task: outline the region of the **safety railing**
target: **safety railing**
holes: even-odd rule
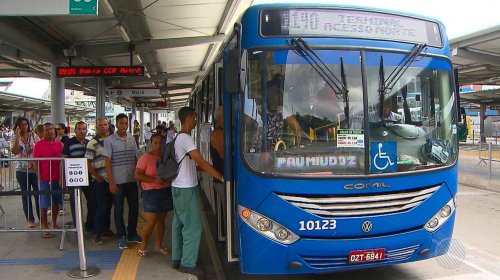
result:
[[[25,232],[34,232],[49,233],[60,232],[61,234],[59,249],[63,250],[65,240],[67,232],[76,232],[77,236],[78,246],[80,261],[80,266],[68,272],[70,277],[85,278],[98,274],[99,269],[94,267],[87,267],[83,234],[81,199],[81,188],[77,187],[53,189],[49,186],[49,190],[40,190],[42,180],[35,175],[40,173],[40,162],[45,161],[50,161],[49,168],[49,174],[53,174],[52,169],[58,166],[62,173],[63,169],[64,158],[32,158],[28,159],[6,158],[2,158],[0,168],[0,213],[1,217],[0,228],[0,234],[6,233]],[[56,223],[57,217],[52,217],[52,224],[46,228],[41,222],[42,210],[47,212],[47,208],[42,208],[39,202],[43,199],[49,198],[49,206],[59,202],[54,200],[54,195],[61,195],[62,208],[64,211],[61,226]],[[64,206],[64,194],[70,194],[74,193],[75,207],[75,221],[69,226],[67,226],[66,219],[66,215],[70,213],[70,209],[66,210]],[[57,174],[57,178],[49,178],[54,182],[63,177]],[[28,166],[36,166],[38,172],[32,172],[36,169],[30,168],[25,168]],[[34,222],[34,217],[38,217],[38,227]],[[51,215],[56,215],[60,214],[52,211]],[[47,225],[49,225],[48,220],[47,216]],[[6,155],[10,156],[10,152]]]

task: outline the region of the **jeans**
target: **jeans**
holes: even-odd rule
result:
[[[16,171],[16,177],[20,187],[22,191],[38,191],[39,189],[37,177],[35,173],[29,172],[20,171]],[[23,195],[22,198],[23,209],[27,222],[34,222],[35,220],[33,213],[33,209],[31,197],[31,194],[27,195]],[[34,195],[35,201],[35,207],[38,219],[40,219],[39,195]]]
[[[114,209],[114,214],[115,226],[117,231],[117,235],[121,238],[128,236],[136,236],[137,232],[136,230],[138,219],[138,187],[136,182],[128,182],[130,183],[117,184],[117,193],[113,195]],[[124,201],[126,197],[129,208],[129,212],[127,230],[125,229],[124,218],[123,219],[124,211]]]
[[[111,210],[113,203],[113,198],[111,193],[109,190],[109,184],[105,181],[101,182],[93,181],[92,186],[95,190],[96,204],[96,210],[94,227],[94,231],[96,236],[101,237],[105,231],[109,230],[110,226],[110,220]]]

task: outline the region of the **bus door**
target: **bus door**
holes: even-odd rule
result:
[[[235,157],[237,157],[236,148],[239,137],[237,137],[237,104],[239,95],[234,93],[239,93],[237,82],[235,87],[234,81],[239,79],[238,75],[240,67],[239,64],[240,57],[237,40],[237,36],[233,36],[223,58],[224,62],[222,71],[218,73],[224,76],[223,93],[222,105],[224,109],[224,172],[226,196],[226,209],[225,226],[227,261],[232,262],[239,261],[239,236],[236,223],[237,219],[236,195],[237,187],[236,181],[234,176],[235,172]]]

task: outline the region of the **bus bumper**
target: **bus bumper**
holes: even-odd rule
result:
[[[243,223],[240,224],[240,238],[246,242],[241,242],[240,260],[241,272],[249,274],[301,274],[324,273],[347,270],[368,268],[423,260],[441,255],[447,252],[452,237],[455,213],[435,232],[430,233],[423,228],[392,235],[366,238],[344,239],[324,239],[302,238],[290,245],[280,244],[263,236]],[[385,249],[385,260],[354,264],[347,262],[350,251],[367,250],[372,249]]]

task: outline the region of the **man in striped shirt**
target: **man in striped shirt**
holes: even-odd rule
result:
[[[87,143],[85,157],[87,158],[89,171],[92,177],[92,181],[91,185],[95,192],[96,212],[94,223],[94,244],[98,245],[102,244],[102,236],[110,232],[110,217],[113,200],[110,192],[105,169],[105,158],[103,154],[104,145],[104,141],[108,135],[109,126],[106,118],[99,118],[96,123],[97,134]]]
[[[141,243],[142,239],[137,233],[136,229],[138,218],[138,187],[135,178],[135,170],[138,148],[132,135],[127,133],[128,123],[128,116],[122,113],[116,116],[116,133],[109,136],[104,140],[104,145],[103,154],[105,157],[105,168],[110,191],[113,195],[114,209],[114,217],[117,234],[120,239],[118,244],[120,249],[128,248],[127,242],[132,242]],[[127,229],[125,228],[124,217],[124,201],[126,197],[129,209]]]

